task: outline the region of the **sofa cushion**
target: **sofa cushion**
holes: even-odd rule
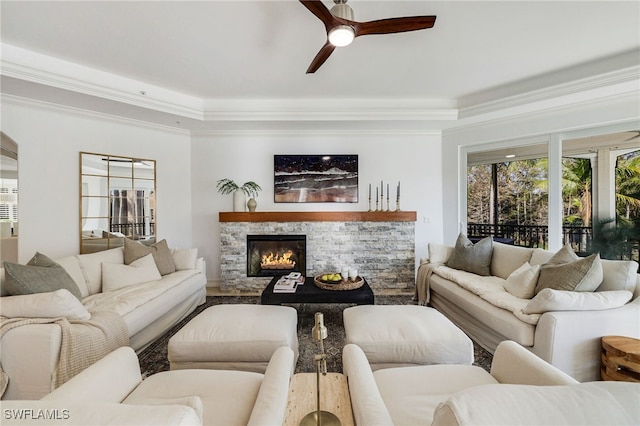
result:
[[[429,255],[429,259],[430,263],[446,263],[450,257],[454,250],[454,247],[442,244],[434,243],[428,243]]]
[[[494,242],[491,263],[491,274],[499,277],[505,279],[514,271],[526,262],[530,260],[533,250],[530,248],[517,246]]]
[[[528,314],[542,313],[552,311],[568,311],[591,310],[599,310],[615,308],[622,306],[630,300],[632,296],[632,292],[624,290],[593,292],[581,292],[554,290],[547,288],[539,292],[523,309],[523,313]]]
[[[60,289],[52,292],[3,297],[0,306],[0,315],[10,318],[56,318],[63,317],[72,320],[86,320],[91,318],[90,314],[81,302],[66,289]]]
[[[523,424],[523,418],[529,424],[543,424],[548,425],[571,424],[594,425],[605,424],[628,425],[637,424],[637,395],[636,384],[619,382],[595,382],[560,386],[509,385],[503,384],[469,387],[452,395],[449,399],[435,410],[432,425],[462,425],[467,424],[504,425]],[[635,398],[626,398],[620,399],[618,395],[628,393],[635,394]]]
[[[170,250],[165,239],[162,240],[150,246],[146,246],[139,242],[128,239],[124,239],[124,263],[128,265],[134,261],[148,254],[152,254],[157,267],[161,275],[166,275],[176,271],[176,267]]]
[[[4,284],[8,292],[12,295],[19,295],[48,292],[54,291],[60,289],[66,289],[80,300],[82,297],[79,289],[72,278],[63,267],[46,256],[40,253],[36,253],[32,259],[25,265],[16,264],[9,262],[4,262],[5,272],[6,276]]]
[[[93,295],[101,292],[102,288],[102,263],[124,263],[123,251],[122,247],[121,247],[100,251],[95,253],[78,255],[78,257],[90,295]]]
[[[536,294],[545,288],[550,288],[558,290],[581,291],[594,291],[601,285],[603,278],[603,273],[602,266],[599,254],[594,255],[565,263],[552,263],[556,259],[555,255],[548,263],[541,265],[538,282],[535,289]]]
[[[103,263],[102,268],[102,292],[114,291],[132,285],[153,281],[160,280],[161,276],[155,263],[152,254],[148,254],[133,262],[129,265]]]
[[[638,263],[634,261],[610,260],[602,259],[603,277],[603,281],[596,291],[628,290],[634,293],[638,271]]]
[[[76,284],[83,298],[89,295],[89,291],[77,256],[66,256],[68,257],[60,258],[55,260],[59,265],[63,267],[72,278]]]
[[[539,275],[540,269],[540,265],[531,266],[528,262],[526,262],[510,274],[507,278],[504,285],[505,290],[516,297],[523,299],[530,299],[534,296],[535,290]]]
[[[474,273],[478,275],[485,276],[491,275],[490,269],[493,246],[493,242],[491,237],[486,237],[474,244],[464,235],[460,234],[457,239],[453,252],[447,262],[448,267]]]
[[[192,248],[190,249],[176,249],[172,250],[172,254],[176,269],[176,270],[180,270],[195,269],[196,267],[198,248]]]
[[[204,410],[202,400],[197,396],[178,396],[180,397],[166,398],[147,398],[141,397],[136,399],[126,400],[122,403],[133,405],[148,405],[152,406],[161,405],[178,405],[190,407],[195,411],[202,424],[203,418],[203,412]]]

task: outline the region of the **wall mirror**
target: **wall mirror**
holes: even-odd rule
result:
[[[1,256],[0,263],[6,261],[18,263],[18,146],[16,142],[2,132],[0,132],[1,139],[0,160],[0,216]]]
[[[156,165],[155,160],[82,152],[80,152],[80,254],[90,253],[122,246],[126,237],[146,244],[155,243],[156,219]]]

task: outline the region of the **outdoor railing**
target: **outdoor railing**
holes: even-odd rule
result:
[[[492,236],[503,239],[512,240],[514,245],[535,248],[541,248],[546,249],[548,246],[548,226],[534,225],[490,224],[469,223],[467,230],[469,236],[479,237]],[[570,243],[576,252],[581,253],[586,253],[592,237],[592,228],[580,226],[563,226],[563,243]]]

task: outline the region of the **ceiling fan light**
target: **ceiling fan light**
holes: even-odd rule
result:
[[[341,25],[332,29],[328,34],[329,42],[333,45],[337,47],[343,47],[349,45],[353,40],[355,36],[353,29],[349,26],[345,25]]]

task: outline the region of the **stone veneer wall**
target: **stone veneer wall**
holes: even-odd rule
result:
[[[221,290],[225,292],[261,291],[270,283],[271,277],[246,277],[246,235],[266,235],[303,234],[307,236],[307,275],[312,276],[330,272],[339,272],[342,266],[353,265],[358,268],[359,275],[364,276],[372,289],[390,289],[413,288],[415,284],[415,222],[390,222],[361,221],[357,222],[221,222]]]

